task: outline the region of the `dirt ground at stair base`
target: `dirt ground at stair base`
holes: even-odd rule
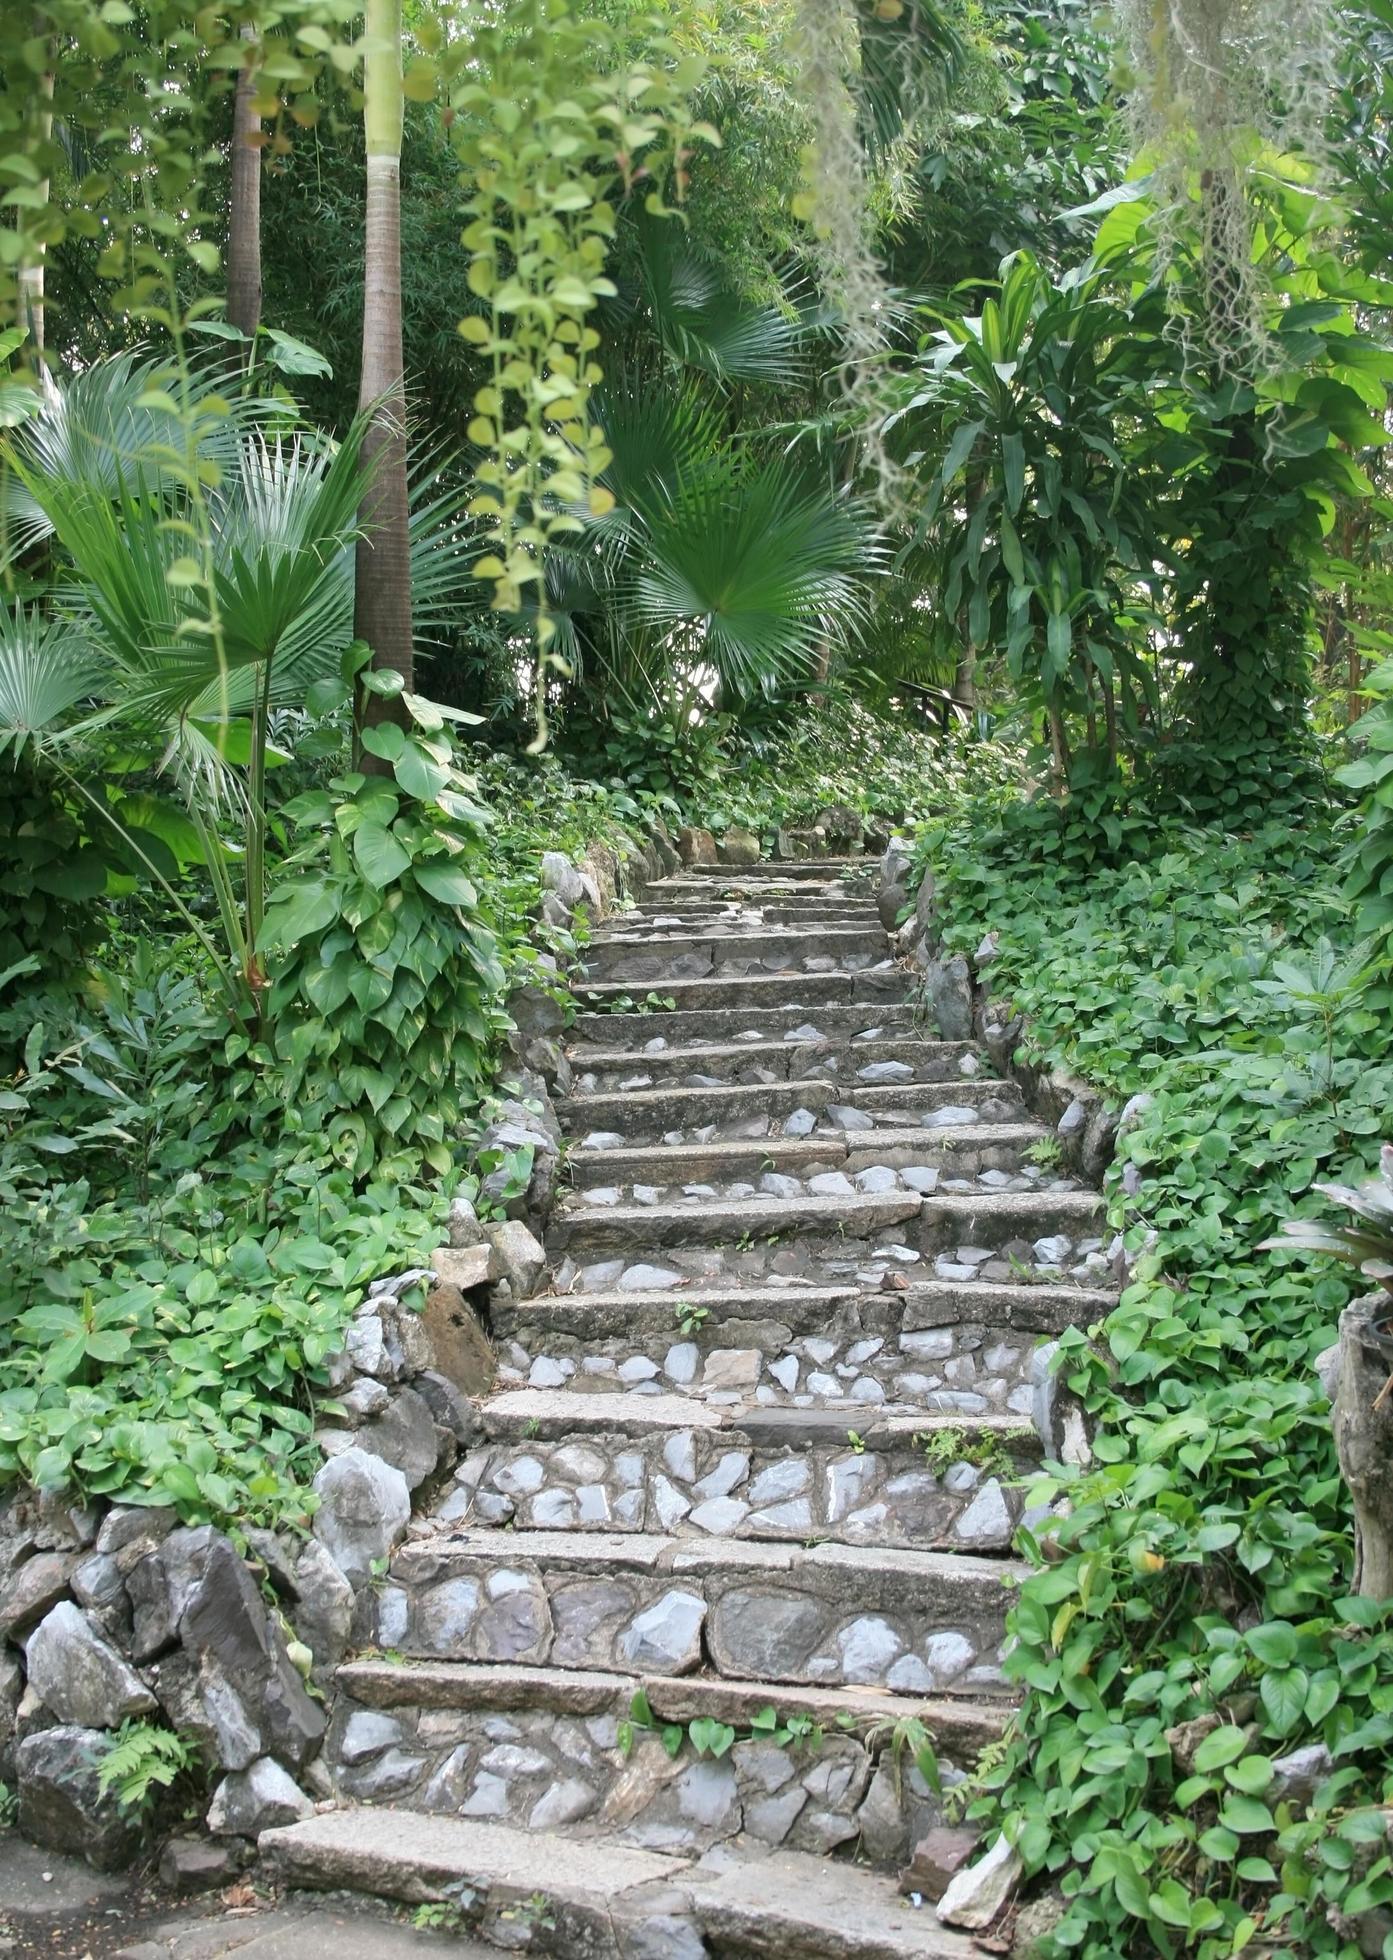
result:
[[[363,1901],[293,1895],[283,1899],[254,1896],[248,1886],[179,1900],[162,1891],[148,1873],[103,1875],[72,1858],[40,1850],[12,1832],[0,1832],[0,1955],[6,1960],[195,1960],[218,1960],[235,1955],[241,1960],[429,1960],[432,1954],[455,1960],[497,1960],[495,1951],[451,1935],[425,1933]]]

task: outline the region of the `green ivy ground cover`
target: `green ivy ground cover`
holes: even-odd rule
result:
[[[1324,1209],[1312,1183],[1371,1170],[1393,1106],[1387,950],[1355,941],[1335,833],[1319,811],[1235,836],[1152,823],[1146,857],[1121,864],[1069,846],[1066,825],[1019,810],[930,825],[920,836],[921,862],[934,868],[945,942],[970,953],[989,927],[1001,935],[989,985],[1028,1017],[1032,1052],[1066,1064],[1134,1105],[1106,1184],[1112,1218],[1136,1256],[1132,1282],[1099,1333],[1066,1335],[1060,1362],[1095,1430],[1093,1467],[1051,1476],[1036,1494],[1064,1493],[1070,1514],[1025,1548],[1036,1567],[1012,1611],[1010,1673],[1027,1693],[1021,1720],[978,1786],[971,1813],[1015,1834],[1027,1866],[1062,1889],[1068,1910],[1045,1950],[1103,1960],[1122,1953],[1393,1955],[1393,1871],[1382,1803],[1393,1799],[1393,1640],[1389,1609],[1348,1595],[1352,1526],[1314,1363],[1354,1287],[1341,1270],[1257,1249],[1286,1216]],[[1314,1795],[1289,1784],[1272,1763],[1310,1745],[1325,1745]]]

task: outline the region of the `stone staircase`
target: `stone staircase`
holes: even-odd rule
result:
[[[377,1593],[377,1651],[341,1667],[327,1753],[339,1807],[262,1837],[267,1865],[287,1882],[453,1901],[486,1938],[540,1952],[660,1960],[715,1955],[958,1956],[978,1950],[896,1890],[894,1872],[942,1813],[940,1793],[1000,1730],[1010,1706],[998,1661],[1024,1477],[1055,1438],[1056,1408],[1041,1339],[1097,1318],[1113,1299],[1098,1196],[1055,1170],[1044,1133],[970,1045],[933,1039],[911,1003],[913,974],[893,960],[861,859],[750,868],[693,867],[594,936],[573,1033],[565,1187],[548,1232],[551,1290],[494,1309],[499,1382],[451,1485],[394,1560]]]

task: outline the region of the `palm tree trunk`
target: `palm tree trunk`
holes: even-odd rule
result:
[[[261,162],[260,142],[261,121],[254,107],[255,77],[249,60],[239,73],[235,96],[231,156],[227,269],[227,319],[251,339],[259,327],[262,299],[260,216]],[[242,26],[243,37],[253,41],[255,31],[250,25]]]
[[[45,244],[39,242],[32,245],[32,257],[26,257],[17,270],[18,324],[29,328],[32,347],[36,356],[41,355],[45,344]],[[52,139],[54,76],[50,70],[39,78],[33,107],[36,119],[39,144],[44,149]],[[48,202],[51,179],[44,177],[34,188],[42,206]]]
[[[372,422],[362,450],[373,477],[360,510],[362,530],[356,557],[355,633],[371,647],[373,670],[397,673],[407,690],[412,686],[413,668],[400,254],[400,160],[403,112],[401,0],[367,0],[364,76],[364,119],[366,150],[365,289],[359,408],[372,410]],[[367,690],[359,696],[359,727],[402,716],[394,697]]]

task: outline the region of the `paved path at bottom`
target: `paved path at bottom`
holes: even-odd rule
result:
[[[289,1900],[252,1899],[247,1887],[185,1900],[174,1900],[142,1874],[99,1875],[78,1860],[38,1849],[13,1833],[0,1832],[0,1955],[8,1960],[188,1960],[358,1960],[497,1960],[496,1952],[451,1935],[423,1932],[362,1902],[292,1896]]]

